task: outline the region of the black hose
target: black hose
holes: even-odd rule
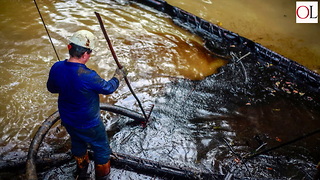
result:
[[[58,111],[57,111],[54,113],[45,120],[38,130],[31,143],[29,149],[27,158],[26,171],[26,175],[28,180],[37,180],[36,165],[36,161],[35,161],[39,147],[46,134],[53,125],[60,119],[60,115]]]
[[[40,127],[34,137],[30,145],[27,158],[26,167],[26,176],[28,180],[37,180],[36,163],[36,159],[38,150],[45,136],[51,127],[60,119],[60,115],[58,111],[54,113],[45,120]],[[140,122],[145,120],[145,118],[140,114],[134,111],[127,109],[123,107],[104,103],[100,103],[100,109],[123,115],[133,119]]]

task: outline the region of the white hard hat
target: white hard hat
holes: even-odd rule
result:
[[[73,34],[73,36],[69,39],[70,43],[73,43],[82,47],[88,48],[92,50],[95,46],[96,45],[97,37],[89,31],[85,30],[80,30]]]

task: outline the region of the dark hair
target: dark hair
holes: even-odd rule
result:
[[[71,57],[74,57],[81,58],[81,57],[86,51],[89,55],[92,51],[91,49],[80,46],[73,43],[70,43],[71,47],[69,50],[69,53]]]

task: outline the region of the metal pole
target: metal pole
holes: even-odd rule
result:
[[[123,67],[118,60],[118,59],[112,45],[110,40],[104,27],[101,17],[99,13],[95,12],[95,14],[99,22],[101,28],[106,39],[111,52],[114,59],[119,69],[122,69]],[[125,75],[124,79],[128,87],[132,94],[135,98],[138,103],[141,110],[145,118],[146,122],[148,121],[148,117],[145,112],[140,101],[134,92],[127,77]]]
[[[47,29],[46,25],[40,11],[36,2],[36,0],[34,0],[34,2],[35,4],[41,19],[43,23],[44,27],[46,31],[52,46],[57,57],[60,62],[60,59],[53,43],[50,35],[48,30]]]
[[[262,154],[264,154],[277,149],[282,147],[296,142],[306,138],[314,135],[318,133],[320,133],[320,129],[318,129],[314,131],[299,137],[282,144],[279,145],[265,150],[258,153],[253,154],[245,157],[243,159],[247,160],[258,156]]]

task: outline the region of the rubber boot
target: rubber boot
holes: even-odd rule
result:
[[[75,179],[80,180],[85,180],[90,177],[89,176],[87,173],[87,171],[89,164],[89,159],[88,152],[86,152],[86,154],[84,156],[80,157],[74,156],[74,157],[76,161],[77,167],[75,175]]]
[[[95,167],[95,172],[96,180],[107,180],[109,176],[108,176],[110,172],[110,159],[107,163],[103,164],[96,164]]]
[[[320,180],[320,161],[317,166],[316,165],[317,171],[313,179],[314,180]]]

